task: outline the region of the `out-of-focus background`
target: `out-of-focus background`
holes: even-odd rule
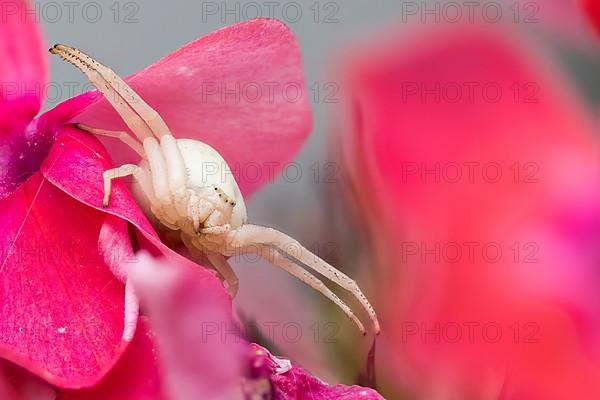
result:
[[[377,220],[365,224],[365,218],[382,218],[386,213],[371,212],[368,201],[360,203],[363,211],[356,211],[348,197],[350,179],[335,155],[341,141],[352,139],[351,132],[345,132],[338,120],[348,113],[345,101],[348,96],[362,96],[360,89],[350,93],[342,76],[347,54],[359,59],[362,52],[392,37],[408,45],[397,47],[398,53],[425,49],[438,28],[451,35],[470,24],[469,12],[473,12],[474,19],[495,28],[501,27],[523,45],[533,60],[549,61],[557,70],[586,114],[594,115],[600,95],[600,47],[577,2],[568,0],[528,1],[505,0],[464,2],[379,0],[370,2],[355,0],[325,1],[195,1],[173,0],[113,1],[107,2],[74,2],[71,7],[62,2],[41,2],[36,5],[48,43],[66,43],[84,50],[123,76],[136,72],[184,44],[224,26],[255,17],[273,17],[286,22],[297,37],[302,51],[308,94],[312,104],[314,126],[310,138],[287,173],[248,200],[251,222],[272,226],[292,235],[324,258],[357,279],[374,301],[375,309],[385,309],[384,330],[376,356],[378,383],[383,394],[390,398],[499,398],[511,395],[501,390],[505,383],[491,379],[489,394],[480,391],[461,392],[449,375],[432,374],[427,382],[412,382],[404,377],[420,376],[411,371],[414,365],[396,358],[393,347],[406,345],[386,336],[386,323],[405,320],[406,304],[386,303],[386,291],[404,290],[411,282],[383,282],[371,262],[387,258],[370,256],[373,242],[393,240],[388,231],[376,231]],[[233,264],[242,281],[236,304],[243,321],[255,323],[248,330],[277,353],[288,356],[330,382],[356,383],[366,372],[371,338],[362,339],[341,313],[314,291],[268,264],[246,261]],[[51,88],[47,91],[45,110],[82,91],[87,82],[73,67],[54,58],[51,62]],[[473,52],[453,49],[447,57],[465,57],[464,70],[485,52],[486,47],[473,47]],[[412,322],[401,327],[401,333],[412,335],[407,329],[420,328]],[[414,108],[386,110],[391,113],[418,112]],[[550,145],[542,140],[531,148],[544,148]],[[540,97],[545,102],[545,87],[539,86]],[[427,103],[422,101],[423,115],[427,118]],[[392,182],[383,180],[389,185],[401,185],[404,181]],[[597,343],[593,340],[593,355],[597,356]],[[504,61],[498,56],[499,69]],[[443,361],[435,367],[443,369]],[[416,154],[412,161],[420,162]]]

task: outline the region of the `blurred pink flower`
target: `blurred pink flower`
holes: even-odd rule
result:
[[[352,61],[347,72],[349,123],[338,130],[353,134],[339,137],[341,156],[350,175],[359,213],[373,245],[373,262],[377,267],[377,308],[382,317],[381,352],[389,379],[422,398],[591,399],[600,398],[600,302],[598,273],[600,226],[597,144],[591,119],[580,99],[548,59],[526,45],[514,32],[495,27],[455,25],[417,31],[402,40],[392,37],[365,48]]]
[[[596,31],[600,33],[600,3],[595,0],[578,0],[585,13],[589,19],[596,30]]]

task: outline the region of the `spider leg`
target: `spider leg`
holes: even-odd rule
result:
[[[170,134],[169,128],[160,115],[141,98],[125,81],[111,69],[79,50],[63,45],[58,46],[81,58],[83,61],[96,68],[100,74],[128,103],[133,110],[141,117],[142,117],[148,126],[157,137],[162,137],[163,135]]]
[[[79,50],[62,44],[58,44],[53,47],[58,51],[68,55],[72,58],[76,58],[96,71],[121,98],[123,98],[136,114],[140,116],[153,134],[159,138],[166,134],[170,134],[169,128],[160,115],[141,98],[128,84],[111,69]]]
[[[223,277],[227,283],[227,289],[231,297],[234,298],[237,294],[239,286],[239,280],[236,274],[227,260],[222,254],[218,253],[208,252],[207,255],[208,259],[215,268]]]
[[[97,136],[103,136],[115,138],[120,140],[131,148],[143,158],[145,156],[143,148],[140,142],[139,142],[126,132],[122,131],[113,131],[101,129],[92,128],[83,124],[78,124],[75,124],[75,126],[80,129],[88,132]]]
[[[104,96],[118,113],[129,128],[138,138],[141,141],[148,137],[152,137],[153,133],[148,124],[134,111],[132,103],[120,95],[118,91],[111,82],[104,77],[102,75],[95,65],[89,63],[82,60],[80,52],[74,52],[71,48],[61,45],[55,45],[50,51],[54,54],[58,55],[75,66],[83,72],[86,76]]]
[[[128,277],[129,271],[131,267],[128,263],[134,256],[133,250],[129,244],[124,247],[122,245],[124,237],[121,235],[127,235],[126,227],[128,223],[109,214],[107,214],[105,221],[101,228],[98,241],[98,245],[105,263],[117,279],[125,285],[124,308],[124,320],[122,340],[129,343],[135,335],[139,313],[139,301],[136,295],[132,284]]]
[[[127,279],[125,285],[124,312],[124,324],[123,341],[129,342],[133,339],[137,325],[139,314],[139,299],[135,293],[133,285],[129,279]]]
[[[154,138],[145,138],[144,143],[144,150],[153,172],[153,183],[157,197],[162,205],[163,213],[167,218],[167,222],[173,225],[179,220],[186,220],[191,215],[195,225],[198,225],[206,219],[215,208],[209,209],[205,202],[199,201],[199,205],[194,204],[190,211],[191,200],[194,196],[193,191],[187,188],[188,175],[184,160],[175,138],[169,134],[165,134],[160,138],[160,142]],[[226,233],[221,229],[217,230],[213,229],[205,233]]]
[[[168,178],[168,168],[159,143],[157,139],[150,137],[144,140],[143,145],[147,160],[150,168],[153,191],[156,202],[154,205],[153,211],[161,221],[175,227],[177,222],[181,217],[172,206],[172,200]]]
[[[318,278],[308,272],[300,266],[290,259],[284,256],[279,252],[266,245],[260,245],[258,251],[260,256],[274,265],[286,271],[322,294],[334,303],[356,324],[363,335],[367,334],[363,325],[360,321],[354,314],[349,307]]]
[[[283,255],[296,261],[300,264],[317,272],[340,286],[351,293],[356,298],[366,311],[371,319],[373,324],[375,333],[379,335],[380,327],[375,311],[362,291],[355,281],[320,258],[311,252],[294,239],[287,235],[274,229],[253,225],[245,225],[240,228],[230,233],[229,244],[235,248],[240,248],[251,243],[261,244],[270,246]]]
[[[238,292],[239,284],[239,280],[237,276],[227,260],[223,255],[219,253],[217,247],[205,246],[199,242],[197,238],[189,236],[182,232],[181,237],[182,240],[194,260],[203,265],[207,259],[225,282],[227,283],[227,289],[231,297],[234,298]]]
[[[103,173],[104,189],[104,195],[102,204],[104,208],[108,207],[111,192],[112,182],[113,179],[121,178],[129,176],[134,176],[138,173],[139,166],[134,164],[125,164],[119,167],[107,170]]]
[[[177,140],[170,134],[165,134],[160,139],[160,146],[165,162],[169,190],[172,196],[175,208],[180,217],[186,217],[188,214],[188,202],[189,196],[186,187],[188,175],[183,157],[177,144]]]
[[[108,207],[112,187],[112,180],[129,176],[133,176],[135,180],[134,184],[137,183],[137,187],[141,189],[142,194],[146,197],[147,201],[141,201],[140,205],[145,209],[156,202],[152,186],[150,170],[144,161],[140,165],[128,164],[123,165],[117,168],[107,170],[103,173],[104,187],[104,192],[103,207]]]

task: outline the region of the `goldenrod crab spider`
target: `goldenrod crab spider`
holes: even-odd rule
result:
[[[234,297],[238,288],[238,279],[226,258],[244,253],[255,253],[293,275],[331,300],[357,325],[362,334],[366,334],[365,328],[349,307],[320,280],[305,269],[312,269],[352,293],[369,315],[377,335],[380,328],[375,311],[355,281],[309,251],[293,238],[275,229],[247,224],[246,207],[239,188],[226,162],[215,149],[197,140],[175,138],[160,115],[142,99],[113,71],[77,49],[58,44],[49,50],[79,68],[112,105],[135,136],[131,136],[126,132],[114,132],[77,125],[81,129],[96,135],[114,137],[119,139],[139,154],[142,159],[139,165],[128,164],[103,172],[104,190],[103,206],[108,208],[112,180],[133,175],[144,193],[133,193],[139,204],[150,204],[144,211],[148,216],[171,230],[179,231],[182,241],[192,254],[204,254],[226,283],[230,295]],[[126,328],[135,326],[138,310],[138,303],[134,293],[129,292],[125,301],[125,324],[124,341],[133,339],[133,331]],[[224,169],[220,174],[206,174],[202,165],[207,162]]]

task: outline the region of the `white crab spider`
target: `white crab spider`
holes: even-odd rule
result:
[[[208,145],[196,140],[174,138],[163,119],[113,71],[77,49],[58,44],[49,50],[79,68],[112,105],[135,136],[131,136],[126,132],[115,132],[92,128],[78,124],[78,127],[93,134],[118,138],[139,154],[143,161],[138,165],[128,164],[103,172],[104,190],[103,206],[108,208],[112,180],[132,175],[139,184],[142,193],[134,192],[134,196],[149,218],[174,231],[179,231],[182,241],[195,257],[205,255],[225,281],[230,295],[235,296],[238,286],[238,279],[226,258],[248,252],[256,253],[320,292],[338,306],[358,327],[362,334],[366,333],[362,324],[349,307],[319,279],[303,268],[312,269],[352,293],[369,315],[377,335],[380,329],[375,311],[355,281],[307,250],[294,239],[274,229],[247,224],[246,207],[237,183],[225,161],[218,152]],[[138,312],[137,298],[126,281],[125,318],[124,341],[133,339],[133,331],[126,327],[134,327]],[[207,174],[201,163],[209,163],[224,169],[218,174]]]

